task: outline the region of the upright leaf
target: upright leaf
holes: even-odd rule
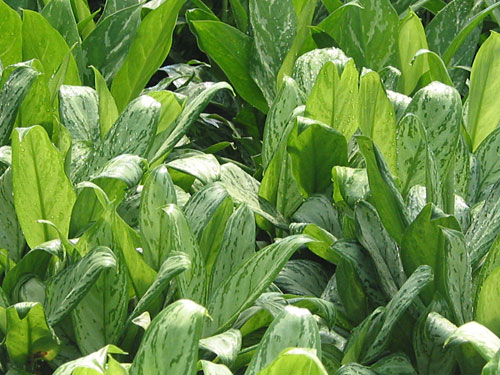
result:
[[[493,32],[487,40],[481,47],[478,52],[473,63],[470,81],[469,106],[466,127],[471,139],[472,145],[472,150],[475,151],[481,143],[498,125],[500,121],[500,114],[495,110],[500,104],[498,96],[494,94],[495,87],[497,86],[500,75],[500,69],[498,65],[494,63],[500,57],[500,34]]]
[[[46,82],[54,75],[66,56],[69,55],[69,62],[64,81],[65,84],[76,85],[80,84],[78,68],[69,47],[64,39],[49,23],[40,13],[27,10],[23,10],[23,27],[22,31],[23,39],[23,60],[33,59],[36,58],[41,62],[44,68]]]
[[[189,20],[192,28],[194,29],[200,49],[206,53],[225,73],[238,94],[246,101],[263,112],[267,112],[268,106],[260,88],[255,82],[250,74],[252,46],[252,38],[228,24],[222,22],[210,20]]]
[[[116,258],[109,248],[99,247],[90,252],[78,261],[65,269],[49,280],[46,288],[47,297],[45,303],[45,307],[49,324],[54,325],[62,321],[65,316],[75,308],[97,280],[100,274],[105,270],[111,268],[116,268]]]
[[[10,7],[5,2],[1,1],[0,4],[0,13],[2,16],[0,19],[0,60],[3,65],[6,66],[22,61],[22,22],[20,17],[16,11]]]
[[[364,136],[357,136],[357,140],[360,150],[364,157],[367,165],[367,170],[371,193],[373,198],[373,203],[379,214],[383,224],[396,243],[401,244],[403,234],[409,223],[408,214],[400,193],[397,188],[388,168],[380,152],[370,139]]]
[[[357,64],[358,68],[367,67],[378,71],[385,66],[390,65],[395,56],[397,39],[397,34],[399,22],[397,14],[389,0],[359,0],[362,8],[352,6],[347,9],[344,17],[339,26],[327,31],[339,44],[340,48],[349,56],[353,57]]]
[[[17,366],[22,367],[38,358],[50,360],[58,354],[60,343],[52,328],[47,323],[45,313],[42,305],[38,303],[25,302],[8,307],[5,311],[5,316],[7,328],[5,343],[9,357]]]
[[[306,104],[306,110],[305,115],[329,125],[334,129],[340,132],[348,141],[356,131],[359,125],[359,114],[358,73],[352,59],[344,67],[342,74],[338,74],[338,69],[335,63],[331,62],[327,62],[320,71]]]
[[[214,292],[208,304],[208,310],[213,319],[205,328],[205,336],[221,331],[230,326],[242,311],[251,305],[264,290],[269,286],[291,255],[301,246],[309,242],[309,238],[302,236],[289,236],[265,248],[258,252],[235,269],[231,274]]]
[[[117,73],[125,60],[133,38],[140,23],[141,6],[134,5],[127,8],[122,9],[101,20],[96,27],[87,37],[82,44],[85,66],[93,65],[101,72],[108,85]],[[84,73],[84,81],[87,85],[91,85],[93,76],[91,70],[87,69]]]
[[[13,150],[12,168],[13,172],[14,200],[17,214],[28,244],[32,248],[39,244],[58,237],[54,229],[47,225],[38,223],[38,219],[48,220],[55,224],[62,234],[67,236],[68,232],[72,209],[76,198],[71,183],[65,173],[62,157],[58,150],[51,143],[44,129],[38,125],[28,128],[19,128],[15,130],[12,146]]]
[[[360,79],[359,96],[359,107],[360,111],[359,128],[363,134],[373,139],[374,143],[378,146],[392,173],[397,176],[396,158],[397,160],[396,143],[396,118],[394,109],[384,90],[380,76],[375,72],[370,71],[361,75]]]
[[[297,117],[296,124],[289,137],[287,150],[290,155],[292,163],[292,172],[304,196],[308,197],[315,193],[323,193],[326,188],[330,186],[330,171],[335,166],[347,165],[347,144],[346,139],[341,133],[330,128],[321,122],[308,119],[304,117]]]
[[[176,22],[178,13],[185,0],[176,0],[174,1],[167,1],[151,12],[144,18],[138,28],[129,50],[126,58],[112,83],[111,90],[119,111],[126,107],[129,101],[139,95],[149,80],[157,70],[163,63],[169,52],[172,42],[172,35]],[[106,15],[107,5],[104,12]],[[137,0],[132,1],[137,4]]]
[[[40,74],[38,71],[29,66],[23,66],[21,65],[14,70],[8,77],[0,91],[0,145],[4,145],[8,143],[13,129],[17,113],[30,88]]]
[[[158,373],[165,373],[195,375],[198,352],[198,342],[201,337],[203,321],[206,312],[205,308],[189,300],[179,300],[170,305],[165,309],[154,319],[146,332],[130,369],[130,374],[134,375]]]
[[[291,306],[287,306],[274,320],[267,330],[259,345],[255,354],[252,359],[244,375],[255,375],[272,363],[273,360],[284,350],[291,347],[297,347],[315,349],[321,358],[321,350],[319,332],[317,324],[308,310]]]
[[[298,20],[294,7],[294,3],[290,0],[279,1],[275,0],[264,2],[256,0],[250,0],[249,5],[250,23],[254,39],[250,57],[250,74],[262,91],[268,104],[271,105],[276,94],[276,80],[278,72],[288,52],[292,45],[296,30]]]

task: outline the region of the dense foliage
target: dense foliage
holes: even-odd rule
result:
[[[149,0],[0,0],[0,374],[108,375],[241,375],[449,375],[500,374],[500,37],[495,31],[500,23],[500,2],[489,0]]]

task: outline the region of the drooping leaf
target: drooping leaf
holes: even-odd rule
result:
[[[231,329],[229,330],[217,335],[200,339],[200,346],[201,348],[212,352],[216,354],[218,359],[225,365],[230,366],[235,360],[240,350],[241,350],[242,336],[240,331],[235,329]]]

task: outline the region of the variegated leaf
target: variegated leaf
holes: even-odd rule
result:
[[[319,331],[316,322],[308,310],[291,306],[287,306],[275,319],[267,330],[259,344],[256,352],[249,364],[245,375],[255,375],[272,363],[279,354],[284,350],[291,347],[295,347],[315,349],[319,358],[321,358],[321,349]]]
[[[166,308],[152,321],[143,338],[130,370],[131,375],[151,374],[155,373],[195,375],[198,352],[198,342],[201,336],[203,321],[206,314],[205,308],[189,300],[178,300]]]

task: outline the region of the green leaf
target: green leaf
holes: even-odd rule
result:
[[[0,145],[4,145],[8,143],[13,129],[17,113],[23,101],[35,80],[40,74],[37,70],[27,65],[22,65],[18,67],[9,75],[0,92]]]
[[[444,213],[431,204],[427,204],[421,211],[405,232],[401,246],[401,257],[406,273],[410,275],[419,265],[430,265],[434,270],[438,270],[438,266],[440,259],[445,257],[443,248],[444,238],[443,240],[444,233],[440,228],[446,227],[451,229],[460,230],[459,224],[453,216],[444,214]],[[422,296],[429,304],[434,293],[434,283],[423,292]]]
[[[300,236],[289,236],[259,251],[233,271],[229,277],[215,290],[208,304],[208,310],[213,319],[205,328],[204,336],[223,331],[225,328],[229,327],[244,309],[250,307],[260,294],[269,286],[286,262],[299,247],[310,241],[308,237]]]
[[[414,329],[413,346],[414,344],[417,366],[420,375],[432,375],[440,372],[444,375],[451,375],[454,371],[456,364],[456,360],[450,355],[449,351],[443,348],[444,342],[457,327],[436,312],[427,313],[425,311],[419,318]],[[428,310],[441,311],[445,307],[440,302],[435,299],[437,303],[432,303]]]
[[[329,275],[321,264],[311,260],[303,259],[294,259],[287,262],[274,281],[275,284],[283,291],[290,294],[320,297],[328,282]]]
[[[13,195],[12,171],[9,167],[0,177],[0,211],[3,213],[0,216],[0,248],[4,248],[7,249],[9,257],[16,262],[21,258],[22,251],[24,247],[24,237],[16,214]]]
[[[500,68],[493,63],[500,54],[500,34],[493,32],[487,40],[480,48],[475,58],[470,79],[469,107],[466,124],[466,127],[471,139],[472,145],[472,151],[475,151],[484,139],[497,127],[500,120],[500,116],[495,109],[500,105],[497,96],[493,94],[494,90],[498,83],[498,77],[500,77]]]
[[[23,60],[38,59],[43,65],[45,74],[44,78],[46,82],[54,75],[66,56],[69,55],[69,62],[64,81],[65,84],[76,85],[80,85],[80,79],[77,65],[64,38],[58,33],[40,13],[27,10],[23,10],[23,26],[22,30],[23,46]]]
[[[358,72],[352,59],[345,66],[340,76],[336,64],[332,62],[327,62],[320,71],[306,104],[305,116],[322,122],[328,125],[342,134],[348,141],[356,131],[359,126],[359,113]]]
[[[129,316],[125,327],[137,317],[150,308],[159,298],[165,289],[167,289],[170,281],[179,274],[187,270],[191,267],[191,262],[186,254],[182,253],[178,253],[169,257],[163,262],[153,283],[138,302],[133,311]]]
[[[77,262],[66,268],[48,281],[46,289],[47,293],[45,307],[49,324],[54,325],[62,321],[63,318],[74,309],[97,280],[99,276],[104,270],[117,267],[116,258],[109,248],[99,247],[90,252]]]
[[[140,22],[141,8],[139,5],[134,5],[127,8],[122,9],[101,20],[93,31],[87,36],[82,45],[85,66],[93,65],[101,72],[108,86],[125,61],[127,54]],[[93,77],[91,69],[84,70],[84,83],[91,86]]]
[[[380,77],[376,72],[370,71],[361,75],[360,79],[359,96],[360,121],[359,126],[363,135],[370,137],[378,147],[383,155],[391,171],[395,176],[397,171],[396,162],[397,157],[396,146],[396,118],[394,109],[384,90]]]
[[[479,286],[479,291],[477,297],[475,315],[475,319],[478,323],[482,324],[492,331],[498,336],[500,333],[500,322],[498,318],[498,314],[496,312],[496,306],[498,306],[500,297],[497,286],[499,281],[500,271],[500,266],[493,269],[484,279]]]
[[[206,314],[206,309],[189,300],[179,300],[170,305],[165,309],[154,319],[146,332],[130,369],[130,375],[165,373],[194,375],[196,371],[196,365],[198,354],[198,342],[201,336],[203,320]]]
[[[374,205],[377,210],[384,225],[387,230],[397,243],[401,244],[403,234],[409,223],[408,215],[401,195],[397,188],[388,168],[380,152],[371,139],[364,136],[357,136],[356,139],[358,143],[360,150],[364,157],[367,165],[367,170],[370,188]]]
[[[486,192],[488,188],[496,182],[500,177],[500,165],[498,157],[500,150],[500,128],[496,128],[487,136],[474,153],[479,163],[479,180],[477,183],[477,191],[480,193]]]
[[[315,193],[322,193],[329,187],[331,182],[330,173],[331,169],[335,166],[347,165],[347,145],[346,138],[339,132],[318,121],[311,120],[307,118],[298,116],[296,122],[296,124],[289,137],[287,150],[291,158],[292,164],[292,172],[304,196],[308,197]]]
[[[44,17],[50,23],[53,28],[57,30],[64,39],[69,47],[71,48],[79,70],[81,74],[85,68],[83,64],[83,58],[81,46],[81,41],[76,20],[72,9],[71,0],[57,0],[55,1],[50,1],[43,9],[41,13]]]
[[[446,341],[444,346],[453,346],[466,343],[470,343],[475,350],[487,361],[490,361],[500,349],[500,339],[488,329],[479,323],[473,321],[465,324],[456,329]]]
[[[292,348],[290,349],[286,349],[281,352],[274,361],[270,363],[267,367],[258,372],[258,375],[277,375],[285,373],[292,375],[327,375],[328,373],[316,354],[316,350],[305,348]]]
[[[20,17],[17,12],[2,1],[0,3],[0,13],[2,16],[0,19],[0,60],[3,65],[6,66],[22,61],[22,22]]]
[[[109,90],[105,80],[104,79],[101,74],[96,68],[92,66],[92,69],[94,73],[94,81],[99,101],[99,113],[100,131],[101,139],[105,137],[109,130],[119,117],[119,113],[115,103],[114,99]]]
[[[5,344],[10,359],[19,366],[23,367],[30,362],[42,358],[46,360],[51,360],[58,354],[60,343],[52,328],[48,325],[42,304],[26,302],[17,304],[9,307],[5,310],[7,326],[7,330],[5,340]]]
[[[36,221],[41,219],[51,221],[63,234],[67,236],[70,222],[71,212],[76,198],[71,183],[65,174],[63,161],[60,153],[51,143],[44,129],[38,125],[28,128],[19,128],[15,130],[12,146],[13,150],[13,160],[12,167],[13,171],[14,201],[18,218],[29,246],[32,248],[39,244],[58,237],[54,229],[44,224],[40,224]]]
[[[256,232],[254,214],[246,204],[241,204],[230,216],[225,227],[220,248],[215,259],[210,277],[210,284],[209,291],[211,295],[224,280],[228,278],[233,269],[237,267],[255,253],[255,240]]]
[[[175,121],[182,111],[185,102],[180,100],[176,94],[170,91],[164,90],[159,91],[155,91],[149,92],[147,94],[152,97],[160,103],[162,107],[161,113],[157,129],[157,133],[160,133],[168,129]]]
[[[172,42],[172,34],[177,20],[177,16],[185,0],[176,0],[174,1],[167,1],[151,12],[144,18],[138,28],[129,50],[126,58],[112,83],[111,90],[119,111],[120,111],[134,98],[138,96],[149,80],[163,63],[169,52]]]
[[[463,27],[443,54],[442,54],[444,62],[449,66],[452,58],[469,35],[482,21],[486,17],[496,8],[500,5],[500,3],[497,2],[478,13],[472,17],[468,20],[467,24]]]
[[[208,184],[220,180],[220,165],[215,156],[199,151],[186,149],[188,150],[176,150],[170,155],[167,161],[167,166],[171,169],[190,175],[196,178],[204,184]]]
[[[176,120],[174,124],[158,135],[149,154],[148,160],[152,163],[162,159],[171,152],[174,147],[185,134],[189,128],[196,121],[203,110],[209,103],[214,95],[221,89],[228,89],[232,91],[231,86],[226,82],[218,82],[216,83],[206,83],[204,89],[194,97],[191,97],[184,107],[184,109]]]
[[[125,8],[130,7],[134,5],[139,4],[139,0],[106,0],[103,12],[101,16],[101,20],[103,20],[107,17]]]
[[[340,47],[347,55],[353,57],[358,67],[367,67],[378,71],[385,66],[390,65],[394,58],[397,47],[397,36],[399,21],[397,14],[389,0],[359,0],[362,8],[352,6],[347,9],[345,16],[337,26],[327,32],[337,41]],[[371,30],[367,33],[365,30]]]
[[[147,167],[145,160],[135,155],[123,154],[111,160],[95,175],[91,178],[91,182],[102,188],[114,205],[116,205],[123,200],[128,190],[138,185]],[[83,189],[79,191],[72,213],[70,227],[70,233],[75,234],[77,233],[88,224],[97,220],[103,211],[103,206],[99,203],[99,199],[91,189]]]
[[[399,82],[399,92],[408,95],[412,93],[422,75],[429,70],[429,65],[426,56],[414,62],[414,57],[417,52],[422,49],[428,49],[428,45],[423,26],[418,16],[411,10],[400,23],[399,29],[398,46],[399,67],[401,70],[402,76]]]
[[[225,365],[230,366],[235,360],[241,349],[242,337],[241,332],[235,329],[231,329],[218,335],[201,339],[200,342],[200,348],[210,351],[216,354],[218,359]]]
[[[284,350],[291,347],[297,347],[315,349],[319,357],[321,357],[321,350],[319,333],[316,321],[308,310],[291,306],[287,306],[274,320],[267,330],[257,348],[257,353],[253,356],[245,374],[248,375],[255,375],[272,363],[279,354]]]
[[[249,0],[249,6],[250,22],[253,38],[253,43],[250,58],[250,75],[262,91],[269,106],[273,102],[276,92],[277,74],[288,52],[292,45],[296,32],[298,20],[294,7],[294,3],[290,0],[281,1],[277,0],[271,0],[264,2],[253,0]]]
[[[65,363],[56,369],[53,375],[70,375],[78,373],[84,375],[106,374],[106,364],[109,354],[127,354],[113,345],[107,345],[99,350],[84,357],[79,358]]]
[[[278,72],[277,79],[277,88],[281,88],[282,81],[284,76],[288,76],[292,73],[295,61],[301,54],[314,48],[315,44],[312,38],[311,27],[318,2],[317,0],[295,0],[293,3],[295,12],[297,16],[297,22],[296,29],[292,43]]]
[[[201,50],[205,52],[223,71],[226,75],[238,94],[246,101],[256,108],[265,113],[268,111],[268,105],[263,95],[261,90],[254,81],[250,73],[251,68],[252,38],[248,36],[244,33],[229,25],[222,22],[210,20],[191,20],[188,13],[188,21],[194,32]]]

